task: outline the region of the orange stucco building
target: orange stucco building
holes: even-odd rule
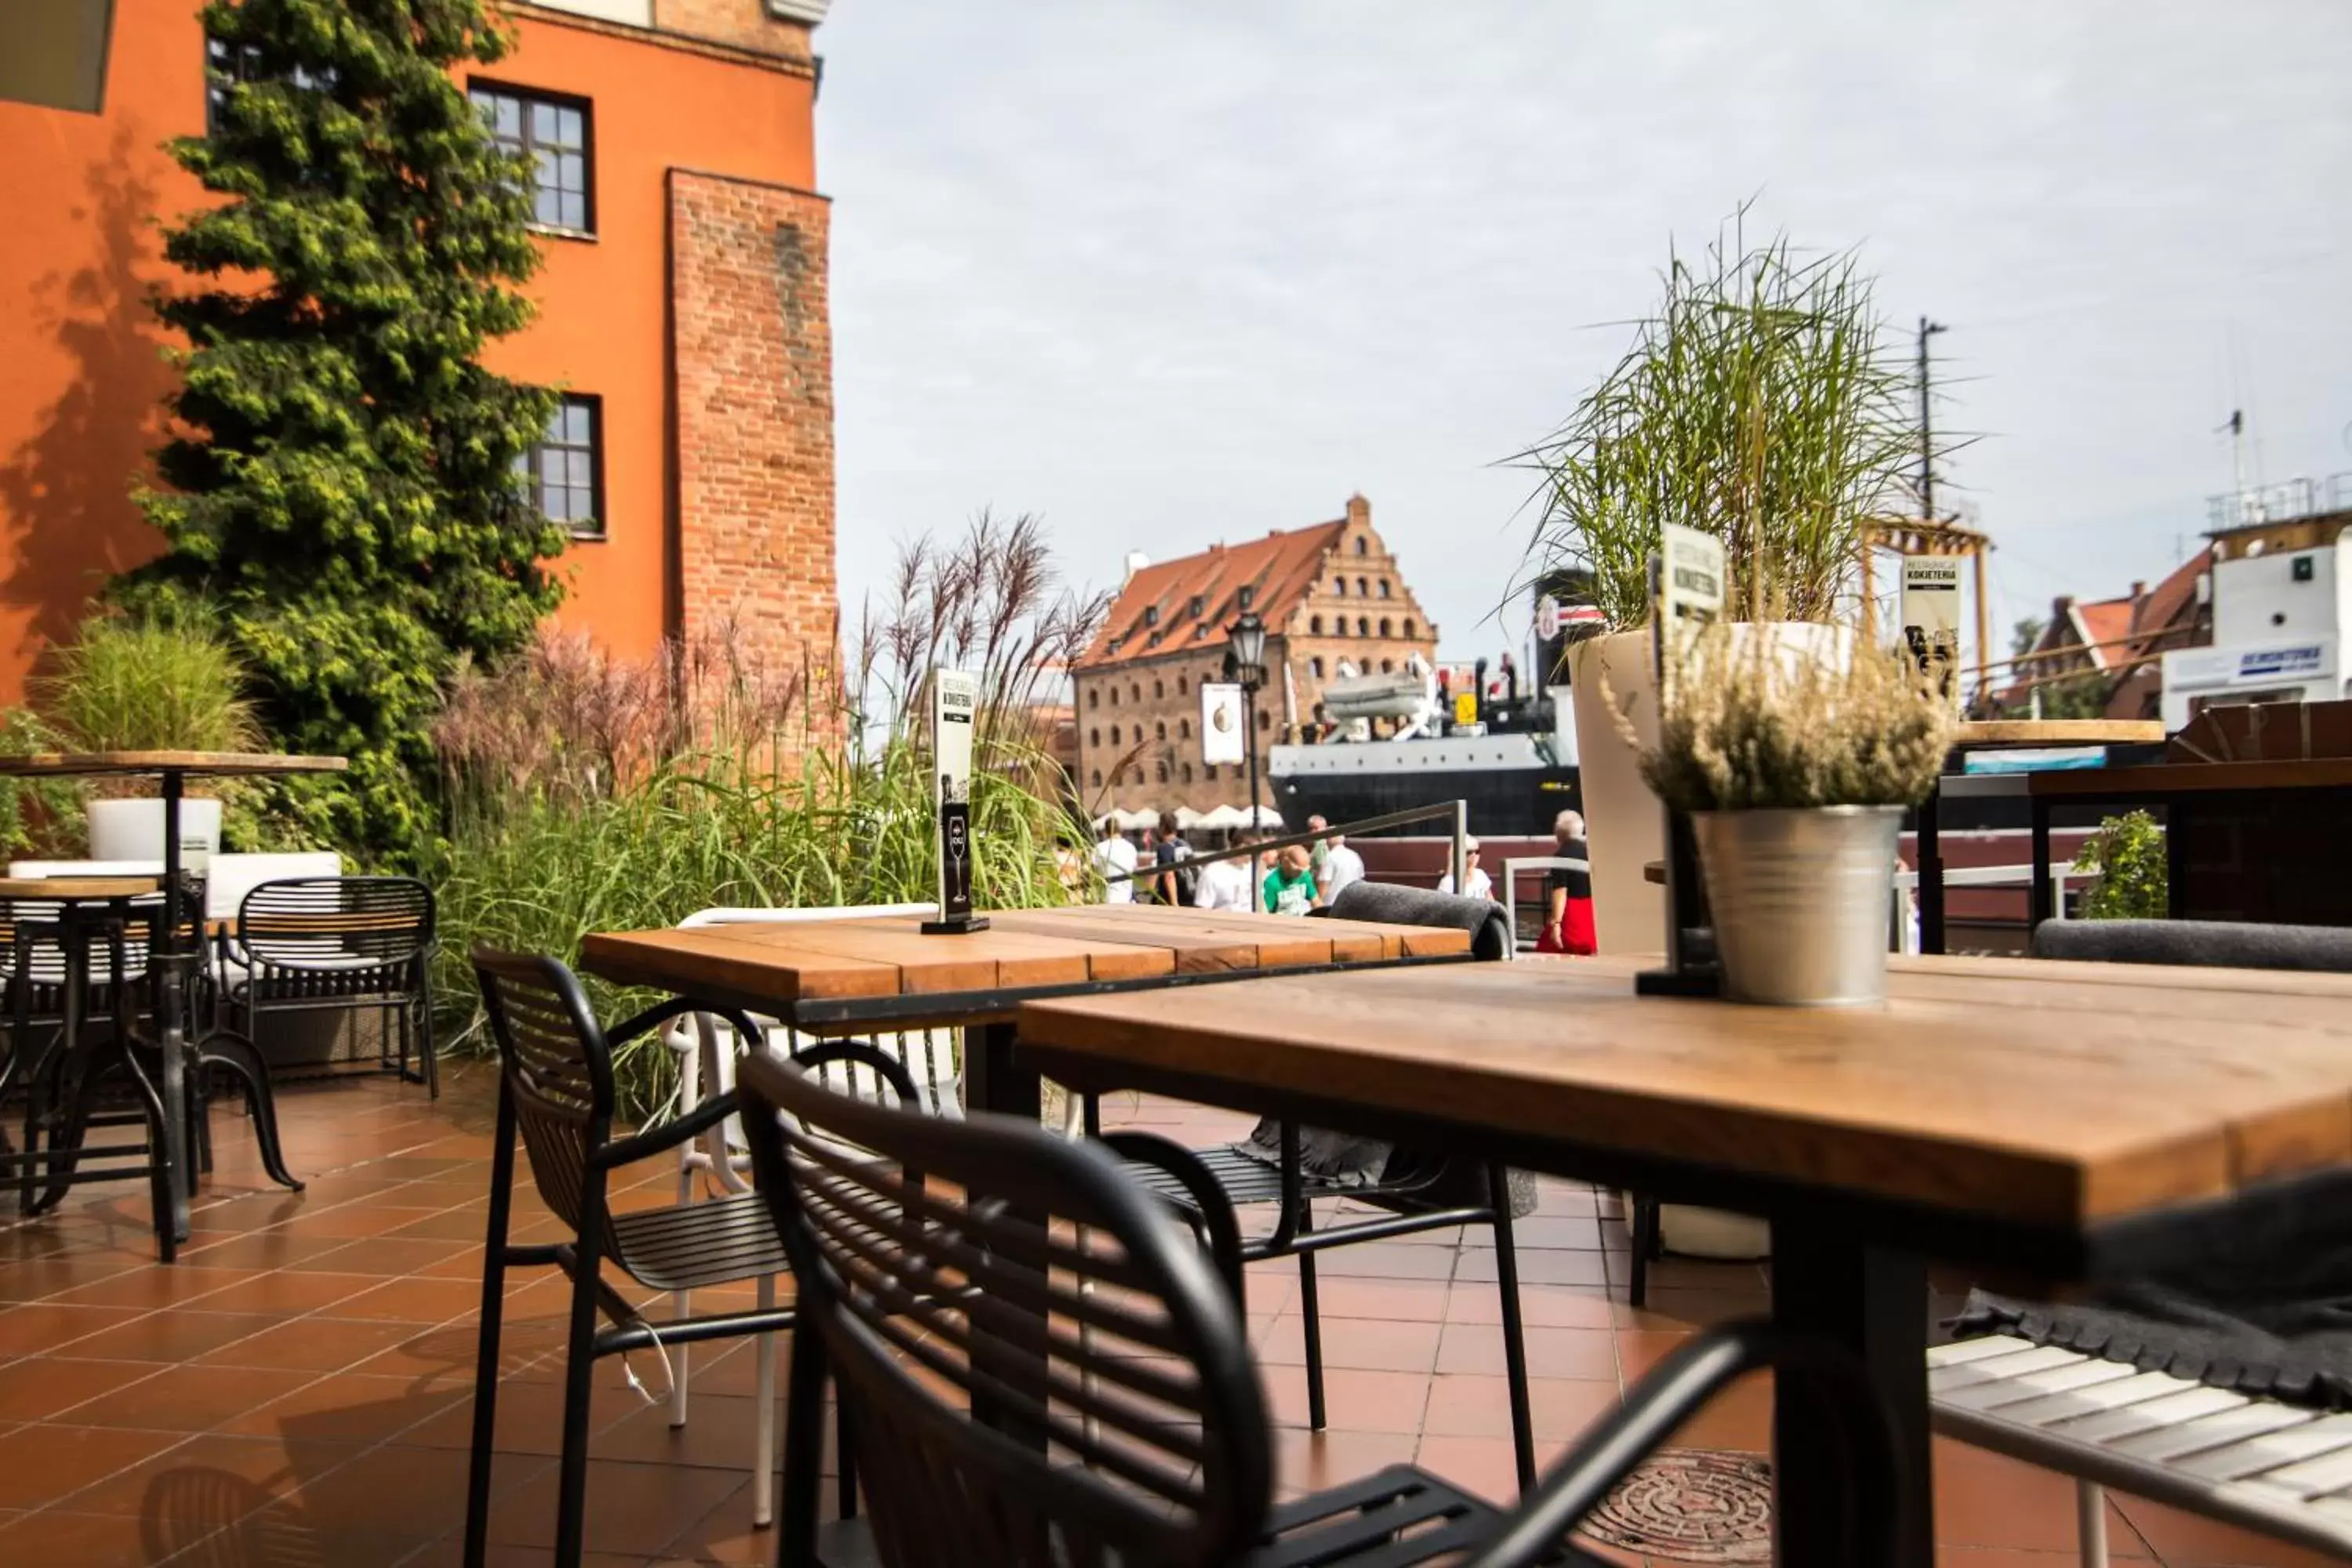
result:
[[[835,634],[831,350],[826,295],[827,205],[816,189],[812,129],[819,70],[811,37],[830,0],[552,0],[508,7],[520,46],[505,59],[459,80],[524,145],[554,152],[541,195],[543,268],[528,287],[541,309],[532,327],[490,350],[494,369],[564,390],[575,411],[573,478],[584,481],[562,617],[627,656],[649,653],[664,636],[726,624],[784,657],[830,658]],[[143,302],[151,287],[171,285],[158,225],[203,195],[162,149],[167,137],[202,132],[215,73],[194,0],[117,0],[98,112],[0,99],[0,701],[16,700],[42,647],[70,630],[102,581],[158,548],[130,498],[161,435],[166,339]]]

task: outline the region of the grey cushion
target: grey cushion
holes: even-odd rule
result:
[[[1502,906],[1491,900],[1459,896],[1404,886],[1363,880],[1349,884],[1328,909],[1331,919],[1461,930],[1471,934],[1473,957],[1485,961],[1503,960],[1511,952],[1511,936]]]
[[[2159,920],[2116,920],[2113,921],[2045,921],[2033,931],[2031,952],[2036,958],[2301,971],[2352,972],[2352,929],[2274,924]]]

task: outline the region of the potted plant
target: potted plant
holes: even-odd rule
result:
[[[185,613],[152,619],[106,613],[82,623],[75,641],[53,650],[48,669],[31,684],[34,706],[66,749],[83,751],[153,751],[250,752],[264,749],[263,733],[235,656],[219,634]],[[104,860],[155,860],[163,856],[163,823],[161,800],[137,795],[152,780],[90,780],[84,805],[92,858]],[[184,798],[179,812],[183,841],[213,851],[220,847],[223,801],[211,795]]]
[[[1851,252],[1807,257],[1782,237],[1751,247],[1741,207],[1699,258],[1670,255],[1661,308],[1636,326],[1633,344],[1558,432],[1519,458],[1539,473],[1539,517],[1526,571],[1531,578],[1580,570],[1616,633],[1580,643],[1570,653],[1581,785],[1589,821],[1598,943],[1603,952],[1654,952],[1663,942],[1664,901],[1643,868],[1663,857],[1661,812],[1635,767],[1634,745],[1657,742],[1648,568],[1667,522],[1700,529],[1725,542],[1727,616],[1764,628],[1752,634],[1767,645],[1830,652],[1843,633],[1835,624],[1853,605],[1853,575],[1869,519],[1908,509],[1906,471],[1919,456],[1908,363],[1883,337],[1868,279]],[[1596,691],[1603,682],[1622,694],[1634,728],[1630,740]]]
[[[1735,1000],[1790,1005],[1853,1005],[1883,1002],[1897,834],[1904,810],[1926,798],[1953,742],[1958,714],[1937,683],[1898,650],[1847,646],[1822,651],[1774,646],[1718,623],[1676,646],[1653,742],[1632,739],[1644,782],[1667,805],[1691,818],[1727,994]]]

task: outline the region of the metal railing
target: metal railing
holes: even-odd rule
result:
[[[1463,887],[1466,859],[1466,801],[1459,799],[1423,807],[1417,807],[1345,823],[1333,824],[1319,829],[1234,845],[1220,850],[1192,853],[1181,861],[1139,867],[1131,872],[1105,873],[1105,883],[1148,879],[1173,870],[1224,859],[1255,856],[1293,845],[1309,846],[1327,837],[1360,835],[1446,817],[1453,823],[1450,859],[1454,888]]]
[[[1590,872],[1590,861],[1577,858],[1556,857],[1521,857],[1507,858],[1501,862],[1503,876],[1503,900],[1507,925],[1516,945],[1520,942],[1516,895],[1517,875],[1523,870],[1570,869]]]
[[[1947,889],[1956,887],[2031,886],[2033,867],[2028,864],[1945,868],[1942,880]],[[2077,871],[2066,865],[2053,864],[2049,875],[2053,889],[2054,919],[2066,919],[2066,891],[2075,877],[2095,880],[2097,872]],[[1906,905],[1901,905],[1890,950],[1908,954],[1918,952],[1916,921]],[[1919,873],[1906,869],[1893,874],[1892,884],[1895,892],[1916,889]]]

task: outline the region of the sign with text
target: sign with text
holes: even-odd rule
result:
[[[1205,764],[1240,763],[1244,760],[1245,716],[1243,689],[1236,683],[1203,682],[1199,688],[1202,706],[1201,731],[1203,761]]]
[[[1686,526],[1668,524],[1662,527],[1658,592],[1657,632],[1661,700],[1664,699],[1686,639],[1720,616],[1725,600],[1727,571],[1725,547],[1719,539]]]
[[[1909,556],[1904,557],[1900,607],[1904,641],[1910,658],[1947,697],[1958,697],[1961,601],[1960,574],[1962,558],[1955,556]]]
[[[966,671],[939,670],[932,679],[932,753],[936,789],[938,919],[924,924],[926,932],[959,932],[984,929],[988,922],[972,916],[972,887],[975,852],[971,822],[971,783],[979,689],[978,679]]]

